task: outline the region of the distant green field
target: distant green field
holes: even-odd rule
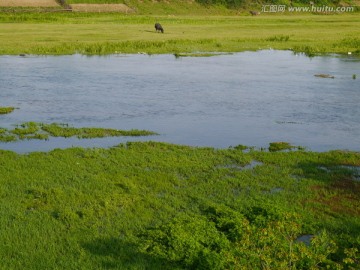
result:
[[[64,13],[24,13],[18,14],[2,13],[0,17],[0,54],[38,54],[42,55],[53,54],[90,54],[138,53],[142,52],[155,54],[160,53],[207,52],[236,52],[248,50],[271,49],[292,50],[298,52],[304,52],[310,55],[320,53],[360,53],[360,18],[359,14],[321,15],[292,15],[288,14],[255,16],[147,16],[112,14]],[[155,33],[154,22],[160,22],[165,30],[165,34]]]
[[[0,151],[0,269],[155,269],[359,269],[360,183],[356,179],[359,175],[360,153],[335,151],[323,153],[298,151],[288,152],[270,152],[251,149],[241,146],[229,149],[196,148],[149,142],[123,144],[110,149],[88,149],[74,148],[43,153],[18,154],[8,151]],[[299,240],[300,235],[308,240],[304,243]],[[271,145],[272,151],[278,150],[275,143]],[[281,142],[280,149],[287,145]]]

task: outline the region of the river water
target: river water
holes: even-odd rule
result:
[[[7,128],[29,121],[52,123],[67,123],[76,127],[104,127],[120,129],[145,129],[155,131],[161,135],[142,138],[111,138],[88,140],[52,138],[48,141],[24,141],[13,143],[0,143],[0,148],[21,152],[39,151],[76,146],[89,147],[107,147],[131,140],[151,140],[198,146],[207,146],[223,148],[240,144],[266,148],[270,142],[284,141],[303,146],[314,151],[324,151],[336,149],[360,150],[360,59],[350,55],[346,56],[331,55],[311,58],[286,51],[267,50],[209,57],[186,57],[176,58],[172,55],[131,55],[87,56],[78,55],[64,56],[0,56],[0,106],[13,106],[17,108],[12,114],[0,115],[0,126]],[[315,77],[315,74],[331,74],[335,79]],[[353,79],[353,73],[358,77]]]

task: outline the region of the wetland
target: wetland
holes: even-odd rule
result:
[[[360,189],[359,64],[359,17],[356,13],[339,15],[289,14],[250,16],[235,16],[235,11],[230,11],[231,16],[198,16],[210,10],[203,7],[197,16],[188,16],[188,10],[196,14],[199,10],[186,6],[181,17],[172,15],[174,6],[178,11],[184,1],[167,1],[155,11],[169,16],[128,16],[116,14],[20,12],[2,9],[0,15],[0,137],[12,142],[0,142],[0,269],[7,269],[252,269],[360,269]],[[152,15],[155,1],[140,1],[139,5]],[[152,28],[155,18],[165,27],[165,34],[156,34]],[[211,11],[225,15],[218,6]]]

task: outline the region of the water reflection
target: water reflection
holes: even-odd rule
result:
[[[102,57],[88,57],[79,55],[40,57],[0,56],[0,106],[14,106],[20,108],[11,114],[0,116],[2,128],[29,121],[67,123],[78,127],[93,126],[126,129],[136,128],[152,130],[162,134],[150,139],[175,143],[199,146],[227,147],[239,144],[263,147],[274,141],[286,141],[318,151],[333,149],[343,149],[360,150],[360,80],[351,78],[354,73],[360,77],[360,60],[351,56],[330,56],[309,58],[286,51],[259,51],[209,57],[192,57],[176,58],[172,55],[117,55]],[[57,139],[41,142],[1,143],[0,148],[26,152],[51,149],[57,147],[83,146],[107,147],[126,140],[121,138],[95,140]],[[332,74],[336,79],[316,78],[314,74]]]

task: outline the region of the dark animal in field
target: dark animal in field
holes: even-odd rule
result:
[[[164,32],[164,30],[160,23],[155,23],[155,26],[156,32],[161,31],[163,34]]]
[[[250,14],[253,16],[260,15],[260,12],[256,11],[250,11]]]

